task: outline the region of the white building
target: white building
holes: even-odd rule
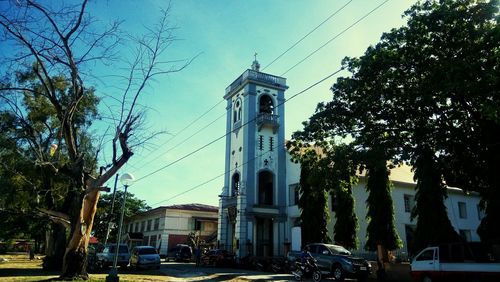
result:
[[[127,222],[125,222],[125,236],[124,241],[128,243],[131,247],[137,245],[149,245],[159,249],[160,255],[166,255],[168,250],[178,244],[186,244],[189,233],[194,232],[199,235],[201,240],[208,240],[215,239],[217,228],[218,208],[213,206],[198,204],[186,204],[182,205],[176,205],[159,207],[134,216]]]
[[[254,61],[251,69],[247,70],[226,88],[224,97],[227,102],[227,132],[232,132],[226,136],[225,169],[226,175],[219,203],[218,241],[219,247],[234,251],[240,257],[250,254],[261,256],[272,256],[283,255],[290,249],[298,250],[301,245],[299,220],[300,212],[297,205],[298,193],[297,188],[300,178],[300,165],[290,161],[290,156],[285,148],[285,119],[285,92],[288,87],[284,78],[260,72],[258,62]],[[403,250],[406,250],[406,242],[411,239],[411,232],[416,223],[410,220],[410,211],[415,193],[414,188],[413,175],[408,167],[401,167],[392,171],[390,178],[395,186],[392,192],[397,230],[404,243]],[[480,199],[477,195],[466,195],[459,189],[449,188],[449,196],[446,201],[449,217],[454,227],[466,238],[473,241],[479,240],[476,230],[479,224],[481,216],[477,207]],[[360,181],[353,189],[359,225],[358,236],[361,251],[364,247],[366,231],[366,194],[364,177],[362,175]],[[331,235],[334,222],[328,225]],[[334,214],[329,217],[334,219]]]

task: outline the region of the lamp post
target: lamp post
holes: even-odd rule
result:
[[[119,281],[119,278],[117,270],[117,265],[119,249],[121,237],[121,233],[123,221],[127,191],[128,186],[133,183],[135,179],[133,175],[129,173],[125,173],[120,177],[120,181],[124,186],[124,195],[122,205],[118,231],[116,244],[115,249],[115,253],[112,267],[107,277],[106,276],[106,281]]]

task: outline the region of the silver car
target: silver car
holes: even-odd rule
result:
[[[102,251],[97,253],[97,265],[103,268],[107,267],[112,266],[116,250],[116,244],[110,244],[106,245]],[[117,265],[123,268],[127,267],[130,258],[129,247],[125,244],[120,244],[119,247],[118,252]]]
[[[153,268],[160,269],[160,256],[157,252],[155,248],[150,246],[137,246],[132,249],[130,260],[130,266],[137,268]]]

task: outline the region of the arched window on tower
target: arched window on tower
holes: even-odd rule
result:
[[[232,195],[235,196],[239,195],[240,191],[240,176],[237,172],[233,174],[232,181]]]
[[[268,95],[262,95],[259,100],[259,113],[263,113],[272,114],[274,113],[274,106],[272,98]]]
[[[259,173],[258,194],[258,201],[259,205],[273,205],[273,190],[274,185],[273,180],[273,175],[271,172],[267,171],[262,171]]]
[[[242,113],[241,105],[241,101],[238,99],[233,105],[233,123],[235,123],[241,120],[241,111]]]

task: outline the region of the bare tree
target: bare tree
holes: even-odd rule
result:
[[[61,279],[88,278],[85,268],[86,264],[87,248],[100,193],[104,184],[133,156],[133,147],[142,145],[149,136],[136,134],[143,120],[143,111],[138,105],[138,97],[145,92],[149,84],[155,77],[179,71],[188,65],[190,61],[168,61],[161,59],[174,40],[172,29],[167,21],[169,9],[163,10],[161,18],[154,28],[145,28],[146,33],[140,37],[125,36],[119,32],[120,22],[113,22],[104,29],[87,12],[87,0],[77,5],[69,5],[58,2],[50,2],[43,4],[30,0],[10,1],[0,13],[0,27],[3,32],[3,41],[13,47],[11,52],[0,57],[6,71],[0,86],[0,99],[4,100],[22,121],[24,111],[20,109],[18,101],[22,95],[42,96],[46,98],[55,112],[58,127],[46,126],[52,130],[44,135],[43,142],[34,135],[27,142],[32,144],[34,162],[54,174],[66,175],[70,181],[66,200],[62,210],[57,211],[46,209],[40,209],[56,222],[71,229],[64,256]],[[96,151],[94,156],[89,156],[84,149],[76,119],[80,106],[88,93],[93,92],[88,82],[92,76],[90,66],[97,64],[116,64],[118,46],[122,37],[135,43],[132,58],[128,66],[123,91],[118,99],[120,103],[119,115],[114,120],[113,130],[111,162],[102,166],[106,168],[97,172],[87,160],[91,158],[98,161]],[[66,162],[58,162],[46,157],[46,152],[51,142],[65,148]],[[30,69],[38,88],[14,77],[22,68]],[[61,76],[67,85],[61,88]]]

